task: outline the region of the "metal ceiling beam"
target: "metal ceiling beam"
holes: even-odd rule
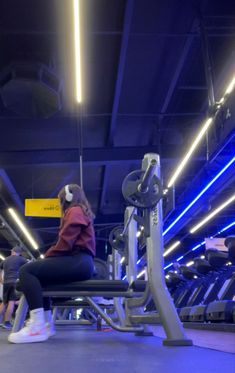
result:
[[[114,136],[116,128],[117,117],[121,94],[121,90],[122,86],[127,52],[128,44],[132,17],[134,4],[134,0],[127,0],[126,4],[124,20],[123,33],[119,61],[117,77],[114,96],[110,126],[107,141],[108,147],[113,145]],[[106,166],[103,171],[103,178],[101,191],[99,201],[98,207],[98,211],[102,211],[105,201],[108,179],[109,181],[109,175],[110,171]]]
[[[164,114],[166,112],[172,98],[173,94],[175,90],[181,73],[187,57],[193,40],[194,39],[194,35],[190,34],[195,32],[197,27],[198,27],[198,19],[194,19],[194,20],[191,27],[190,33],[187,37],[185,42],[181,56],[179,59],[176,67],[169,87],[162,106],[160,112]],[[155,127],[153,133],[151,133],[150,144],[152,144],[154,139],[154,137]],[[159,126],[160,128],[161,124],[163,118],[163,116],[161,113],[159,116]]]
[[[181,56],[178,61],[173,77],[171,80],[171,83],[169,87],[163,104],[160,111],[163,113],[165,113],[168,107],[175,89],[182,70],[186,59],[190,50],[193,39],[193,35],[189,34],[185,42]],[[196,19],[195,18],[191,27],[191,32],[195,32],[196,27],[198,27],[198,20]]]
[[[127,0],[126,5],[124,21],[123,34],[120,52],[118,70],[115,88],[114,98],[113,102],[111,122],[109,131],[108,140],[108,145],[113,145],[113,139],[116,127],[116,123],[119,105],[121,95],[121,91],[123,80],[125,66],[126,60],[127,50],[129,38],[131,23],[134,4],[134,0]]]
[[[117,117],[125,118],[126,117],[137,117],[141,118],[150,117],[150,118],[158,116],[169,117],[199,116],[202,113],[198,112],[182,111],[184,112],[168,112],[162,113],[164,112],[144,113],[117,113]],[[6,115],[5,112],[2,116],[0,112],[0,120],[4,120],[4,124],[6,125],[7,124],[6,120],[12,121],[10,120],[19,121],[26,121],[26,120],[30,121],[35,120],[35,122],[43,121],[44,119],[42,118],[32,119],[32,117],[24,117],[10,114]],[[47,121],[54,121],[58,119],[65,119],[76,118],[77,120],[77,114],[68,113],[66,114],[60,114],[51,118],[47,118]],[[88,113],[83,115],[83,118],[96,118],[111,117],[113,113]],[[183,87],[179,87],[179,89],[189,89],[189,86],[181,86]],[[193,86],[191,89],[195,89]],[[207,88],[203,88],[201,89],[205,89]]]
[[[10,166],[37,165],[42,165],[51,164],[51,165],[60,164],[79,163],[78,148],[65,148],[63,149],[36,149],[21,151],[23,150],[15,151],[0,151],[1,165],[5,168]],[[156,146],[136,146],[134,147],[121,147],[87,148],[83,148],[84,160],[84,164],[89,165],[101,166],[104,165],[111,165],[126,162],[140,162],[142,159],[145,153],[156,153]],[[172,150],[171,146],[164,148],[163,162],[171,161],[176,158],[170,156]],[[205,158],[196,158],[200,161]]]
[[[24,210],[24,206],[21,199],[15,189],[10,179],[5,170],[1,169],[0,170],[0,180],[1,178],[4,186],[7,190],[12,199],[16,204],[22,213]],[[1,194],[1,199],[2,197],[2,192]]]
[[[63,32],[59,32],[47,30],[43,31],[43,30],[39,31],[33,30],[9,30],[5,29],[0,31],[1,36],[13,36],[20,35],[24,36],[26,35],[39,37],[41,36],[46,37],[50,36],[55,37],[62,37],[65,35]],[[136,37],[154,37],[173,38],[186,37],[190,35],[194,37],[200,37],[200,34],[197,32],[132,32],[129,36]],[[234,31],[233,33],[234,27],[232,26],[209,26],[205,28],[214,31],[209,31],[208,36],[209,37],[234,36]],[[96,31],[88,33],[90,35],[101,36],[120,37],[123,33],[122,31],[103,30],[99,31]],[[217,32],[220,30],[233,30],[229,32]]]
[[[179,86],[178,89],[183,90],[207,90],[207,86],[203,85],[205,86],[186,85],[181,85],[183,86]]]

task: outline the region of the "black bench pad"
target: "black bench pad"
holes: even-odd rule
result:
[[[143,280],[136,280],[135,282],[134,280],[130,286],[131,289],[138,292],[142,292],[146,290],[145,289],[147,282]]]
[[[43,288],[43,292],[50,291],[50,292],[54,292],[59,291],[57,292],[66,291],[73,292],[73,291],[77,292],[82,291],[95,291],[106,292],[114,291],[118,292],[127,291],[129,286],[128,282],[120,280],[86,280],[88,281],[71,282],[73,283],[63,284],[53,285],[47,286]]]

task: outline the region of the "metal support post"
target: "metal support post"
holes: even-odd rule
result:
[[[128,262],[127,269],[127,279],[130,285],[133,281],[135,281],[136,280],[137,272],[136,264],[137,260],[137,239],[136,235],[137,231],[137,223],[133,218],[133,217],[135,213],[135,208],[133,207],[127,207],[125,213],[125,225],[126,227],[126,222],[129,222],[127,230],[128,231],[127,238],[127,249],[128,257],[127,264]]]
[[[112,259],[113,265],[113,272],[114,280],[120,280],[121,278],[121,266],[120,262],[121,260],[121,256],[118,252],[117,250],[113,249],[112,253],[113,261]],[[122,303],[122,298],[116,298],[115,296],[114,301],[114,306],[121,326],[125,326],[126,324],[126,319],[125,314]]]
[[[127,277],[129,284],[130,284],[137,279],[137,266],[138,252],[137,229],[137,222],[133,217],[137,210],[133,207],[127,207],[125,213],[125,222],[130,221],[128,226],[127,243],[128,260],[127,273]],[[143,314],[143,307],[136,306],[133,310],[133,306],[129,308],[129,301],[131,305],[131,299],[125,299],[125,305],[126,317],[127,325],[132,325],[131,318],[132,314],[135,310],[138,314]],[[149,331],[147,326],[144,324],[142,330],[136,333],[143,336],[153,336],[152,332]],[[153,162],[146,173],[147,174],[146,181],[149,180],[150,174],[155,166],[155,162]],[[147,189],[148,182],[145,186]],[[129,218],[132,217],[132,219]]]
[[[163,343],[165,345],[192,345],[192,341],[186,338],[184,331],[171,297],[166,286],[164,273],[163,250],[162,221],[163,223],[162,210],[162,202],[161,200],[154,209],[150,210],[150,235],[147,239],[147,257],[148,279],[149,284],[153,299],[160,316],[167,338]],[[161,180],[160,169],[160,157],[156,154],[146,154],[144,157],[142,166],[145,170],[148,166],[149,162],[153,159],[157,160],[156,176]]]

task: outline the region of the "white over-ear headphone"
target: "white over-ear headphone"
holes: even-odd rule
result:
[[[65,199],[67,202],[71,202],[73,198],[73,193],[71,193],[69,189],[69,185],[66,185],[65,188]]]

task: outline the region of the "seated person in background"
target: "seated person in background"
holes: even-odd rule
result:
[[[17,298],[15,290],[16,282],[18,278],[19,272],[20,267],[26,263],[27,263],[27,260],[21,256],[22,250],[21,246],[15,246],[11,251],[11,255],[4,260],[1,264],[0,282],[3,283],[3,301],[0,307],[0,318],[3,319],[3,324],[0,325],[6,329],[11,329],[12,325],[11,323],[12,315],[14,310],[15,302]],[[4,278],[3,280],[2,272],[4,272]]]
[[[53,327],[50,299],[42,296],[42,287],[48,285],[87,280],[91,278],[93,273],[94,267],[93,259],[96,251],[95,246],[95,234],[93,224],[94,216],[82,188],[76,184],[72,184],[64,186],[59,193],[59,197],[63,214],[60,227],[58,240],[55,246],[52,246],[46,253],[45,258],[26,264],[21,268],[19,277],[20,281],[20,285],[28,303],[30,312],[30,318],[25,327],[16,333],[11,333],[7,339],[12,343],[27,343],[45,341],[50,336],[55,334]]]

